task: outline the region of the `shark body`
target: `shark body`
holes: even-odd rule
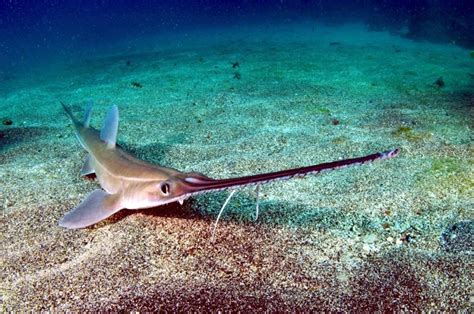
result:
[[[90,193],[82,203],[67,213],[59,222],[60,226],[71,229],[87,227],[107,218],[122,209],[138,209],[154,207],[177,201],[181,203],[186,199],[193,195],[251,185],[258,185],[278,180],[283,180],[321,172],[393,157],[400,151],[397,149],[356,158],[337,161],[310,166],[268,173],[228,179],[212,179],[200,173],[192,172],[182,172],[175,169],[154,165],[136,158],[122,149],[116,144],[119,116],[117,107],[113,106],[109,109],[103,126],[100,131],[90,127],[92,104],[87,109],[82,122],[77,119],[66,105],[62,104],[64,109],[72,121],[76,135],[80,143],[89,154],[81,171],[82,175],[95,174],[103,190],[98,189]]]

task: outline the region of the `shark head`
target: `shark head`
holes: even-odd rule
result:
[[[125,208],[132,209],[136,209],[154,207],[174,202],[178,202],[182,204],[184,200],[193,195],[214,191],[212,183],[218,181],[207,177],[202,174],[193,172],[187,173],[178,172],[165,177],[161,180],[155,180],[143,182],[138,182],[128,185],[122,197],[122,204]]]

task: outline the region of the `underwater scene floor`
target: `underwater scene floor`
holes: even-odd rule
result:
[[[217,29],[135,40],[131,46],[120,44],[97,56],[59,62],[46,69],[3,76],[0,88],[0,204],[1,269],[0,306],[1,311],[194,310],[286,311],[307,310],[348,311],[399,310],[424,311],[472,311],[474,174],[474,61],[467,50],[454,46],[415,42],[385,33],[367,31],[360,25],[333,27],[305,24],[297,25]],[[147,161],[183,171],[197,171],[214,178],[235,177],[298,167],[401,148],[396,158],[260,186],[260,215],[255,222],[256,188],[239,189],[227,206],[212,244],[211,229],[219,211],[230,192],[217,192],[189,198],[182,206],[177,203],[145,210],[124,210],[90,228],[69,231],[58,226],[58,220],[99,186],[97,181],[81,178],[79,173],[86,154],[79,144],[59,102],[69,103],[77,117],[82,115],[89,100],[94,102],[92,125],[99,129],[109,106],[116,103],[120,112],[118,143],[126,150]]]

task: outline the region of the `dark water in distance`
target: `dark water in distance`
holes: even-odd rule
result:
[[[125,41],[149,35],[177,32],[208,27],[217,28],[232,25],[246,25],[259,23],[276,24],[310,21],[335,24],[341,24],[355,21],[364,23],[372,30],[388,30],[413,39],[455,44],[474,49],[474,1],[455,1],[419,0],[410,1],[332,0],[236,0],[232,1],[212,0],[163,0],[159,1],[141,0],[63,1],[27,0],[23,1],[0,0],[0,71],[4,72],[17,68],[23,69],[78,56],[93,54],[102,47],[117,41]]]

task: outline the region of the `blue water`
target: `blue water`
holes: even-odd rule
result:
[[[430,1],[426,0],[406,1],[384,1],[356,0],[352,1],[302,0],[297,1],[271,0],[249,1],[245,0],[225,1],[210,0],[150,1],[145,0],[59,1],[11,1],[1,0],[0,6],[0,71],[4,74],[14,70],[27,70],[33,66],[41,66],[87,56],[91,56],[105,51],[118,42],[132,49],[137,40],[144,36],[162,34],[173,34],[193,29],[255,24],[282,24],[303,21],[311,21],[336,24],[358,21],[365,23],[370,28],[376,30],[388,30],[413,39],[433,41],[462,45],[470,49],[474,48],[474,1]]]

